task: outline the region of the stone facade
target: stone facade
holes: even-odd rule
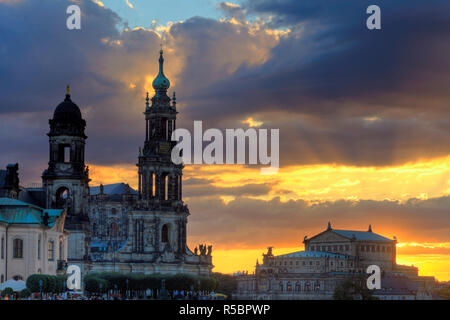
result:
[[[91,189],[89,217],[91,222],[92,232],[90,260],[86,265],[86,271],[113,271],[155,273],[185,273],[209,275],[213,267],[212,262],[211,247],[202,246],[202,250],[193,252],[186,245],[188,209],[182,199],[182,173],[183,165],[176,165],[171,160],[171,152],[176,143],[171,140],[172,131],[176,128],[176,99],[174,94],[172,99],[167,96],[167,90],[170,84],[163,72],[163,54],[161,50],[159,61],[160,71],[153,83],[155,94],[150,100],[148,94],[144,113],[146,126],[143,148],[139,149],[138,164],[138,191],[134,190],[127,185],[120,184],[101,186]]]
[[[42,173],[42,186],[35,185],[29,188],[19,188],[17,165],[9,165],[6,170],[0,170],[0,195],[10,198],[17,198],[48,209],[61,210],[66,211],[65,228],[68,232],[67,251],[67,263],[79,265],[83,273],[94,271],[114,271],[152,273],[185,273],[209,275],[212,269],[212,246],[201,245],[192,252],[187,245],[187,220],[190,213],[182,198],[182,183],[183,165],[175,164],[171,161],[171,154],[176,142],[171,141],[172,132],[176,127],[176,118],[177,114],[175,92],[172,99],[166,94],[170,84],[163,71],[164,57],[161,49],[159,60],[159,73],[153,83],[155,94],[151,99],[151,106],[148,92],[144,111],[146,127],[143,147],[139,148],[137,171],[139,184],[137,192],[124,183],[89,188],[89,170],[85,163],[86,123],[78,106],[72,101],[69,86],[65,98],[56,108],[52,117],[49,121],[49,159],[48,168]],[[41,269],[42,273],[54,271],[50,269]]]
[[[370,225],[368,231],[338,230],[332,229],[330,222],[326,230],[311,238],[304,237],[305,251],[275,256],[270,246],[263,258],[262,265],[257,262],[254,275],[238,275],[238,290],[233,296],[238,299],[267,299],[271,300],[278,299],[286,300],[295,299],[332,299],[335,288],[344,280],[352,276],[365,274],[368,265],[378,265],[381,270],[383,279],[387,277],[406,277],[409,283],[422,284],[416,287],[416,294],[420,288],[430,288],[434,282],[434,278],[424,277],[419,277],[417,268],[398,265],[396,263],[396,239],[389,239],[372,232]],[[389,290],[376,292],[383,297],[389,296]],[[410,297],[413,291],[403,294],[404,297]]]
[[[46,208],[63,209],[67,212],[66,229],[70,231],[68,254],[69,263],[78,265],[83,269],[83,261],[88,260],[89,248],[89,237],[90,227],[88,218],[89,198],[89,173],[84,160],[85,141],[87,137],[84,132],[86,125],[79,108],[71,99],[69,86],[67,89],[65,100],[56,107],[53,118],[49,120],[50,127],[49,138],[49,162],[48,167],[42,174],[43,189],[45,193]]]
[[[65,213],[63,210],[48,210],[11,198],[0,198],[0,283],[12,279],[16,280],[21,279],[26,280],[29,275],[37,273],[54,275],[58,273],[64,273],[66,264],[68,248],[68,232],[64,231]]]

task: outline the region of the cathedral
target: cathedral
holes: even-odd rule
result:
[[[190,213],[182,198],[182,184],[183,164],[174,164],[171,160],[171,153],[177,142],[171,140],[172,133],[176,126],[177,113],[175,92],[171,98],[167,95],[170,83],[163,71],[164,57],[161,49],[159,59],[159,72],[152,84],[156,94],[150,99],[147,92],[145,107],[145,125],[144,144],[140,148],[137,162],[138,186],[136,191],[127,184],[122,183],[90,187],[89,168],[85,165],[86,123],[78,106],[72,101],[69,86],[65,98],[56,108],[52,117],[49,121],[49,157],[48,168],[42,173],[42,185],[18,189],[17,167],[11,164],[3,174],[5,182],[2,192],[16,196],[22,201],[48,209],[64,209],[66,213],[65,228],[68,232],[68,264],[79,265],[83,273],[112,271],[119,272],[160,273],[165,274],[184,273],[200,275],[210,275],[212,268],[212,246],[201,245],[192,252],[187,245],[187,220]]]

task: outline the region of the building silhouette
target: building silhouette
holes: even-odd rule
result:
[[[332,229],[330,221],[326,230],[310,238],[305,236],[303,242],[306,250],[274,256],[272,247],[265,253],[261,264],[257,260],[254,274],[242,274],[237,276],[238,282],[238,290],[233,296],[238,299],[275,300],[332,299],[336,288],[344,281],[348,279],[357,280],[361,278],[365,280],[368,276],[366,272],[368,266],[375,265],[379,266],[381,271],[381,289],[373,292],[376,298],[390,300],[431,299],[435,285],[435,277],[428,277],[418,276],[418,268],[412,266],[398,265],[396,261],[396,249],[397,239],[390,239],[373,232],[370,224],[367,231]]]
[[[107,271],[151,273],[181,273],[209,275],[212,269],[212,246],[201,245],[193,251],[187,247],[187,220],[190,213],[182,198],[182,184],[183,164],[174,164],[171,160],[171,153],[177,142],[171,141],[171,136],[176,127],[177,112],[175,92],[171,99],[167,94],[170,84],[163,70],[164,64],[163,49],[159,56],[159,73],[152,83],[156,94],[150,99],[147,92],[144,114],[146,126],[143,147],[139,148],[137,167],[139,185],[137,191],[124,183],[94,187],[90,187],[89,168],[85,165],[86,123],[79,108],[72,100],[69,86],[67,86],[65,99],[54,110],[53,118],[49,120],[49,157],[48,168],[42,173],[42,186],[33,186],[29,188],[19,188],[18,165],[9,165],[6,170],[0,170],[0,195],[18,199],[46,209],[61,209],[66,213],[65,229],[68,233],[68,263],[79,265],[83,273]]]

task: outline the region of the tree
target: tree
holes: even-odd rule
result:
[[[26,281],[26,287],[32,292],[38,292],[40,291],[39,280],[43,279],[42,278],[42,275],[38,274],[33,274],[29,276]]]
[[[30,297],[32,293],[31,292],[28,288],[23,289],[20,293],[20,297],[22,298],[26,298]]]
[[[33,274],[28,277],[26,281],[26,285],[28,289],[32,292],[40,292],[41,289],[45,293],[59,293],[65,291],[66,285],[66,280],[67,280],[66,276],[59,275],[59,276],[39,274]],[[40,282],[42,282],[42,287],[40,286]]]
[[[217,286],[217,281],[215,278],[209,277],[201,277],[199,278],[200,282],[200,290],[209,292],[214,291],[216,290]]]
[[[169,290],[188,290],[196,284],[196,280],[193,276],[186,274],[174,274],[176,275],[169,276],[167,277],[166,282],[166,288]]]
[[[436,290],[435,293],[439,295],[442,298],[446,300],[450,300],[450,286],[447,286]]]
[[[220,293],[226,294],[227,296],[231,296],[233,292],[237,291],[237,282],[236,278],[231,275],[224,274],[218,273],[213,273],[212,277],[216,280],[217,285],[216,286],[216,291]]]
[[[8,296],[10,296],[14,294],[14,290],[12,288],[8,287],[6,288],[1,292],[1,296],[3,297]]]
[[[86,277],[84,283],[85,281],[85,290],[91,293],[100,293],[102,294],[108,291],[110,286],[107,280],[94,277],[90,276],[92,277]]]
[[[373,291],[367,288],[366,281],[365,277],[361,276],[354,276],[356,277],[347,278],[343,281],[336,287],[333,295],[333,299],[338,300],[373,300],[377,299],[373,296]]]

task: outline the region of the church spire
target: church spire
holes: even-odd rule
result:
[[[176,94],[174,90],[172,100],[172,106],[175,110],[176,108]]]
[[[65,101],[71,101],[70,89],[70,85],[69,84],[66,86],[66,90]]]
[[[157,96],[159,92],[163,92],[165,93],[170,86],[170,82],[164,74],[163,67],[164,63],[163,50],[161,47],[160,51],[159,64],[159,72],[157,76],[154,80],[152,84],[153,88],[154,88]]]

